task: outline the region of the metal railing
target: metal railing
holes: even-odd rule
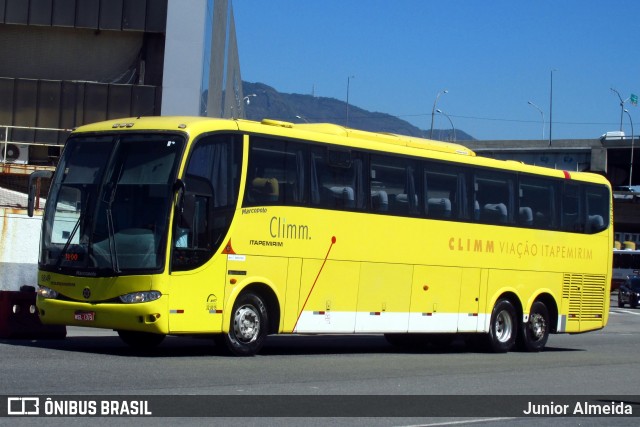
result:
[[[16,161],[16,159],[12,158],[7,159],[8,150],[10,144],[17,144],[21,146],[34,146],[57,147],[62,147],[62,144],[48,142],[40,142],[24,141],[14,138],[13,137],[13,131],[15,130],[35,132],[71,132],[71,129],[48,128],[42,127],[14,126],[6,125],[0,125],[0,163],[28,163],[28,154],[26,157],[26,161]],[[29,138],[33,140],[34,138]]]

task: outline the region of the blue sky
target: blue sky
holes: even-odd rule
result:
[[[544,139],[549,137],[551,74],[553,69],[552,137],[556,139],[573,138],[596,138],[607,131],[619,130],[621,109],[618,96],[609,89],[614,87],[625,100],[633,93],[640,95],[640,0],[498,0],[494,1],[464,0],[233,0],[242,78],[246,81],[265,83],[281,92],[309,94],[346,100],[348,76],[354,76],[349,83],[349,103],[365,109],[395,115],[423,129],[430,129],[432,106],[438,92],[448,90],[438,101],[438,107],[450,117],[456,129],[461,129],[478,139],[541,139],[543,129],[541,112],[527,103],[532,101],[544,112]],[[625,106],[640,134],[640,109],[628,101]],[[436,113],[435,128],[450,128],[450,122]],[[624,113],[624,131],[630,135],[629,116]]]

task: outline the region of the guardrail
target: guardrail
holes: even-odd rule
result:
[[[25,141],[13,138],[13,134],[15,130],[30,132],[71,132],[71,129],[20,126],[0,125],[0,162],[5,163],[28,163],[28,152],[23,158],[27,160],[26,162],[17,162],[16,160],[20,158],[20,156],[16,157],[16,153],[12,153],[10,149],[10,145],[13,144],[17,147],[22,146],[34,146],[57,147],[61,147],[61,144],[53,143]]]

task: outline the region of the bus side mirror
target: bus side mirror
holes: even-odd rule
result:
[[[53,176],[53,172],[49,171],[37,171],[30,174],[29,178],[28,189],[28,203],[27,212],[29,217],[33,217],[35,206],[35,201],[37,189],[38,180],[44,178],[49,179]]]

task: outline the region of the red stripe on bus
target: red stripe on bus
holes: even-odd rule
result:
[[[332,235],[331,243],[321,266],[316,277],[310,290],[305,301],[294,325],[293,331],[296,331],[297,325],[304,310],[311,294],[323,269],[325,265],[331,250],[333,246],[336,242],[336,237]]]

